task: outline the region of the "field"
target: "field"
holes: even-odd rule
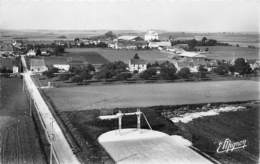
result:
[[[168,54],[166,53],[164,53],[158,50],[117,50],[105,48],[74,48],[70,49],[66,49],[66,53],[67,52],[70,54],[80,54],[88,56],[88,54],[94,53],[102,55],[105,58],[109,61],[111,62],[114,61],[122,61],[126,63],[128,63],[131,58],[137,53],[142,58],[150,62],[159,61],[164,61],[168,59]]]
[[[259,59],[259,48],[254,49],[245,47],[241,47],[227,46],[211,46],[207,47],[197,47],[200,48],[203,50],[205,50],[205,48],[208,48],[209,50],[209,52],[205,54],[208,58],[218,59],[222,60],[223,59],[227,60],[231,60],[234,58],[238,58],[255,59]]]
[[[220,161],[221,163],[226,164],[243,164],[247,163],[250,164],[254,164],[258,163],[259,157],[259,126],[258,122],[259,118],[259,111],[260,103],[256,104],[247,104],[247,109],[245,110],[233,112],[222,113],[216,116],[210,116],[196,119],[186,124],[182,123],[178,123],[176,124],[180,130],[179,133],[186,138],[192,141],[193,145],[209,155]],[[233,142],[237,142],[246,139],[247,141],[247,145],[244,149],[234,150],[233,152],[223,153],[218,153],[216,152],[219,142],[221,141],[223,142],[227,137]]]
[[[45,90],[46,94],[54,103],[58,110],[63,111],[87,110],[94,109],[112,108],[135,107],[155,106],[164,105],[191,104],[201,103],[222,102],[253,100],[259,99],[259,92],[257,89],[259,86],[259,82],[246,80],[238,80],[236,81],[225,81],[203,82],[170,83],[154,84],[140,84],[118,85],[89,86],[83,87],[56,88]]]
[[[46,158],[44,154],[40,145],[39,137],[33,122],[32,118],[29,114],[28,103],[26,99],[25,95],[22,91],[22,81],[16,78],[12,79],[7,79],[0,77],[1,90],[0,99],[0,155],[1,163],[26,163],[30,164],[33,163],[46,164]]]

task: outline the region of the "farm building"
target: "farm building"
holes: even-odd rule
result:
[[[184,58],[177,60],[173,60],[171,61],[175,66],[177,70],[178,71],[185,67],[189,68],[191,72],[198,72],[199,66],[204,66],[207,70],[208,62],[206,60],[197,58]]]
[[[44,59],[30,59],[30,70],[33,72],[37,73],[41,73],[48,70],[47,65],[46,67]]]
[[[53,64],[53,67],[59,69],[60,72],[65,72],[69,71],[70,65],[68,64]]]
[[[26,54],[26,56],[36,56],[36,54],[35,50],[31,50],[33,49],[29,50]]]
[[[144,59],[140,59],[138,55],[136,54],[133,58],[129,60],[129,71],[131,72],[135,72],[135,71],[139,73],[145,71],[147,68],[147,63]]]
[[[159,36],[157,32],[150,30],[151,31],[147,31],[144,37],[144,40],[147,41],[159,40]]]
[[[158,42],[149,42],[148,47],[151,48],[166,48],[171,46],[171,42],[167,41],[162,41]]]
[[[128,36],[124,35],[126,36],[121,36],[117,38],[114,42],[114,45],[110,44],[109,47],[117,49],[132,49],[145,48],[147,44],[143,39],[144,38],[142,38],[138,36]]]

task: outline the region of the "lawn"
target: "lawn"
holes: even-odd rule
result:
[[[224,81],[202,82],[169,83],[153,84],[139,84],[117,85],[89,86],[78,87],[56,88],[45,90],[46,95],[53,101],[58,110],[63,111],[87,110],[94,109],[100,109],[107,108],[111,109],[115,108],[132,107],[141,107],[165,105],[190,104],[202,103],[223,102],[253,100],[259,99],[259,93],[257,89],[259,86],[259,82],[250,80],[239,80],[235,81]]]
[[[89,53],[94,53],[102,55],[103,57],[112,62],[113,61],[122,61],[126,63],[128,63],[131,58],[137,53],[142,58],[148,61],[149,62],[160,61],[164,61],[169,59],[167,53],[162,52],[158,50],[119,50],[104,48],[72,48],[70,49],[66,49],[66,53],[67,52],[70,54],[79,54],[84,55],[85,53],[86,57]]]
[[[259,59],[259,50],[258,48],[254,49],[245,47],[224,46],[202,46],[200,47],[196,47],[204,50],[206,49],[204,48],[208,48],[209,49],[208,53],[204,54],[209,58],[218,59],[223,60],[221,59],[230,60],[234,58],[238,58],[255,59]]]

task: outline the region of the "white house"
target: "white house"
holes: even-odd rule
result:
[[[147,41],[159,40],[159,36],[157,32],[150,30],[151,31],[147,31],[144,37],[144,40]]]
[[[130,72],[134,72],[137,71],[139,73],[145,71],[147,68],[147,64],[145,60],[139,58],[139,57],[135,57],[129,60],[129,70]]]
[[[65,72],[69,71],[70,67],[70,65],[68,64],[53,64],[54,69],[55,68],[58,68],[60,72]]]
[[[13,66],[13,73],[18,73],[19,71],[19,70],[18,66]]]
[[[34,50],[30,49],[27,53],[26,56],[36,56],[36,52]]]

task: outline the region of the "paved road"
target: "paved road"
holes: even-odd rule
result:
[[[75,155],[72,151],[61,129],[50,111],[47,105],[40,94],[38,90],[31,77],[31,72],[26,69],[23,75],[24,79],[26,85],[30,95],[32,98],[38,111],[39,115],[42,119],[45,126],[48,131],[48,132],[52,132],[54,135],[53,147],[59,163],[64,164],[76,164],[80,163]],[[26,67],[26,65],[24,57],[22,55],[22,62],[25,67]]]

